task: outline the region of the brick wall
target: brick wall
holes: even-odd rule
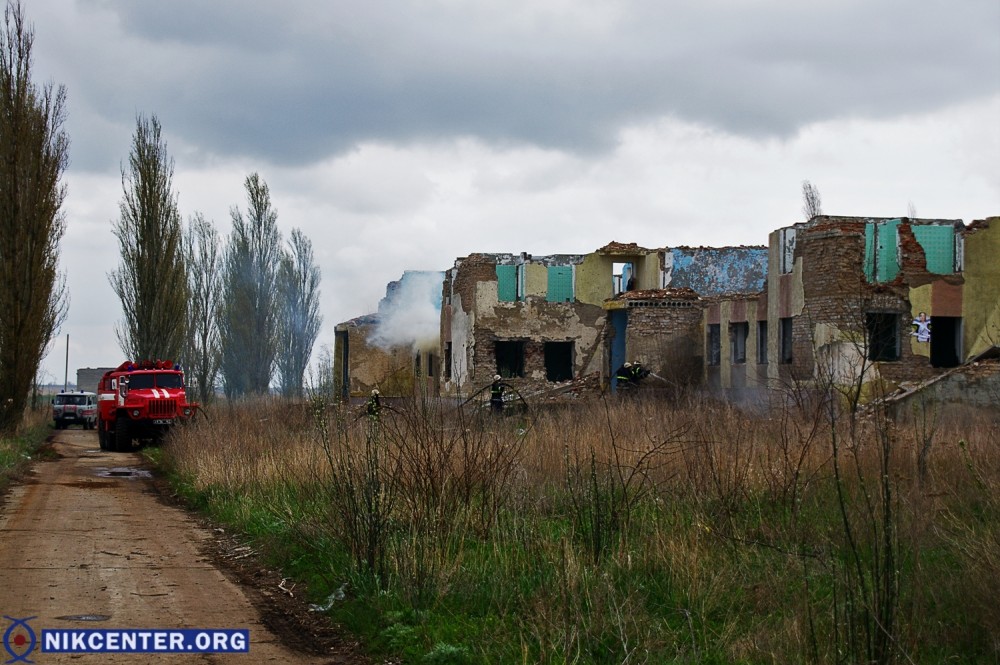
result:
[[[682,302],[679,306],[638,306],[629,308],[626,332],[626,345],[628,360],[638,361],[657,374],[685,384],[696,384],[701,382],[703,362],[703,329],[702,325],[703,307],[697,303]]]
[[[847,334],[854,334],[864,346],[867,312],[894,313],[899,316],[900,360],[879,363],[879,373],[887,380],[896,382],[922,380],[939,373],[924,356],[917,356],[912,353],[908,340],[911,307],[908,298],[910,277],[924,281],[930,278],[925,268],[923,250],[915,240],[908,224],[899,225],[901,273],[894,281],[882,284],[868,282],[864,275],[865,242],[864,237],[866,220],[832,218],[826,222],[800,230],[795,254],[802,257],[804,306],[801,314],[793,322],[793,361],[790,371],[791,377],[803,379],[815,375],[814,334],[817,324],[828,324]]]

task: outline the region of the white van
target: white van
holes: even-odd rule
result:
[[[77,392],[61,392],[54,397],[52,402],[53,418],[56,429],[63,429],[72,424],[82,425],[84,429],[94,429],[97,419],[97,397],[95,393],[81,391]]]

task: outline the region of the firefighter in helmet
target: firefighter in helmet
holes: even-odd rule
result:
[[[504,395],[506,390],[510,388],[508,384],[502,381],[502,377],[498,374],[495,374],[490,389],[490,406],[493,413],[500,414],[504,411]]]
[[[366,405],[366,412],[368,416],[374,419],[377,419],[381,411],[380,393],[377,388],[372,390]]]

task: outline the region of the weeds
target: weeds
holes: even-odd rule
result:
[[[321,399],[299,409],[268,402],[218,413],[210,431],[187,427],[164,449],[164,462],[196,503],[241,524],[292,574],[306,578],[317,601],[331,598],[329,613],[379,648],[402,655],[406,662],[649,663],[740,662],[924,662],[997,660],[1000,615],[993,610],[1000,570],[1000,454],[995,429],[987,421],[937,419],[932,427],[900,428],[880,415],[840,409],[836,400],[788,399],[761,415],[705,401],[594,403],[537,414],[530,424],[425,401],[393,404],[375,419]]]
[[[46,406],[29,411],[14,436],[7,438],[0,438],[0,489],[6,486],[10,480],[19,476],[31,462],[32,458],[42,446],[50,431],[51,423],[50,419],[51,410]]]

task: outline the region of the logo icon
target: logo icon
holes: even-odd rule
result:
[[[28,622],[36,618],[34,616],[21,619],[14,618],[6,615],[2,618],[9,620],[11,624],[3,634],[3,646],[12,659],[5,661],[5,665],[18,662],[33,663],[28,657],[33,651],[37,645],[37,636]]]

